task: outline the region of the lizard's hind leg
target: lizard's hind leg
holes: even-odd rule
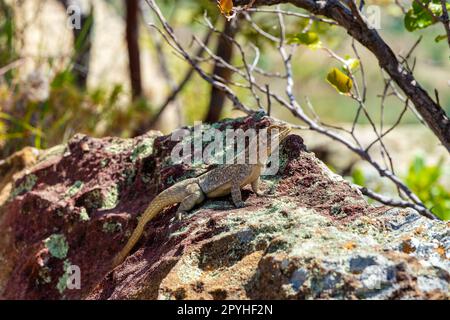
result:
[[[182,219],[182,214],[186,213],[192,209],[196,204],[199,204],[205,200],[205,196],[203,192],[198,184],[194,184],[188,187],[192,189],[191,194],[184,198],[182,202],[181,202],[177,211],[177,219],[180,220]]]
[[[232,184],[231,188],[231,192],[232,200],[236,208],[240,208],[245,206],[245,204],[242,200],[242,196],[240,187],[239,183],[236,183],[236,182]]]

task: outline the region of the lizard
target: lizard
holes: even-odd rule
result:
[[[178,219],[195,206],[201,203],[207,198],[215,198],[225,196],[231,194],[232,201],[235,207],[239,208],[245,205],[242,200],[241,189],[250,183],[252,190],[259,196],[263,195],[259,192],[260,177],[267,160],[270,156],[272,151],[271,144],[261,145],[257,147],[265,147],[267,150],[264,160],[259,151],[256,164],[228,164],[220,166],[208,171],[197,177],[185,179],[175,184],[157,195],[148,206],[140,218],[138,224],[124,247],[115,257],[113,261],[113,267],[118,266],[124,260],[140,238],[147,223],[167,207],[175,204],[180,203],[177,212]],[[270,138],[268,141],[278,138],[279,143],[287,137],[291,130],[289,126],[285,124],[279,125],[272,125],[267,129],[278,129],[279,131],[273,136],[269,132]]]

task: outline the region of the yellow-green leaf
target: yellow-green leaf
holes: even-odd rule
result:
[[[360,61],[357,59],[349,57],[351,56],[347,56],[345,57],[344,68],[342,69],[346,70],[355,71],[359,68],[360,64]]]
[[[311,48],[319,48],[321,45],[319,37],[317,33],[309,31],[309,32],[304,33],[300,33],[293,35],[289,36],[288,43],[289,44],[303,44]]]
[[[435,42],[439,42],[445,39],[447,39],[447,37],[444,33],[444,35],[440,35],[436,36],[435,41]]]
[[[334,68],[328,73],[327,77],[327,81],[339,92],[345,94],[350,92],[353,86],[352,80],[344,73],[338,69]]]

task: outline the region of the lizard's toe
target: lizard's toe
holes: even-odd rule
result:
[[[176,220],[178,221],[182,221],[186,215],[188,213],[184,211],[178,211],[176,214]]]

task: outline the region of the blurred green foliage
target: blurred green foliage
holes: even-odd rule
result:
[[[145,119],[151,118],[153,112],[149,103],[144,100],[138,100],[132,103],[128,102],[122,85],[115,85],[111,87],[82,90],[74,83],[74,77],[71,71],[65,70],[58,73],[51,79],[48,91],[48,98],[42,101],[30,101],[27,97],[31,90],[26,86],[18,86],[12,97],[0,84],[0,105],[3,97],[4,105],[13,106],[6,112],[0,112],[0,143],[3,139],[3,145],[0,154],[5,156],[26,146],[31,145],[37,148],[47,148],[65,141],[75,133],[80,132],[94,136],[103,136],[107,135],[120,136],[129,136],[140,127]]]
[[[72,57],[64,70],[54,65],[54,59],[50,57],[40,61],[40,65],[47,67],[51,72],[38,69],[39,79],[37,83],[31,84],[30,78],[24,79],[13,67],[5,74],[0,75],[0,158],[6,157],[12,153],[30,145],[40,149],[49,147],[64,142],[74,134],[80,132],[94,136],[103,136],[107,135],[128,137],[138,131],[147,120],[151,118],[154,112],[149,101],[143,99],[129,102],[128,94],[121,84],[108,84],[103,87],[85,89],[78,87],[72,67],[76,56],[81,49],[82,43],[77,42]],[[6,66],[20,58],[15,49],[15,23],[12,8],[6,4],[4,0],[0,0],[0,68]],[[36,94],[44,98],[36,100],[32,99]]]
[[[12,8],[6,4],[4,0],[0,0],[0,68],[7,65],[12,62],[17,58],[14,45],[14,31],[15,33],[13,14]],[[10,83],[12,75],[10,70],[4,76],[6,80]]]
[[[440,181],[443,174],[443,158],[436,165],[427,165],[424,158],[420,156],[417,156],[410,165],[405,181],[407,185],[423,202],[431,211],[444,220],[450,220],[450,193]]]
[[[447,187],[443,184],[444,170],[444,159],[441,159],[437,164],[431,165],[427,165],[423,156],[416,156],[413,161],[409,164],[407,173],[404,179],[405,183],[435,215],[444,220],[450,220],[450,192]],[[360,186],[367,186],[370,182],[370,187],[376,192],[383,192],[383,185],[381,182],[377,183],[368,178],[364,172],[359,168],[353,169],[351,177],[348,177],[351,182]],[[374,202],[370,198],[368,202]]]
[[[406,13],[404,20],[405,28],[411,32],[419,29],[423,29],[428,27],[438,22],[433,16],[440,17],[443,12],[443,8],[442,4],[440,0],[413,0],[411,9]],[[443,35],[438,35],[435,39],[436,43],[447,38],[445,34]],[[446,3],[446,7],[450,12],[450,3]]]

